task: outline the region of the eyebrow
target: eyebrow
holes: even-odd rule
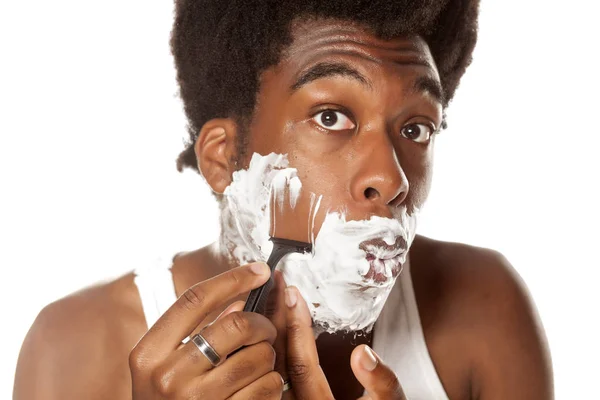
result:
[[[435,100],[443,105],[445,104],[445,96],[443,88],[438,80],[428,76],[419,76],[415,81],[412,87],[407,89],[407,94],[415,94],[424,92],[430,94]]]
[[[338,62],[322,62],[315,65],[303,72],[299,76],[291,87],[291,91],[295,91],[309,83],[319,79],[340,76],[349,77],[356,80],[371,90],[374,87],[370,80],[357,70],[346,63]],[[410,94],[426,93],[430,94],[435,100],[443,105],[445,100],[444,91],[439,81],[429,76],[419,76],[414,82],[412,86],[407,89],[406,94]]]
[[[319,79],[337,76],[349,77],[359,82],[370,89],[372,89],[372,85],[371,81],[358,71],[345,63],[337,62],[322,62],[315,65],[303,72],[299,76],[291,87],[291,91],[296,91],[305,85]]]

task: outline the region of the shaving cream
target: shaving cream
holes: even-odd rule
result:
[[[276,219],[271,214],[271,199],[282,209],[285,197],[289,197],[290,206],[295,207],[302,185],[297,175],[296,169],[288,167],[289,163],[286,156],[272,153],[264,157],[254,153],[247,170],[240,170],[233,173],[232,182],[224,191],[221,203],[221,224],[222,228],[220,244],[237,263],[241,265],[256,261],[266,261],[272,249],[273,244],[269,241],[270,235],[271,219],[275,227]]]
[[[342,212],[328,212],[316,237],[314,235],[314,220],[320,206],[321,197],[311,193],[311,210],[308,218],[309,236],[313,245],[312,254],[290,254],[283,258],[277,268],[282,271],[286,283],[297,287],[306,301],[318,332],[328,332],[370,330],[378,317],[401,269],[415,235],[416,213],[408,214],[405,208],[394,209],[394,218],[385,218],[374,216],[367,220],[347,220]],[[295,169],[290,167],[286,156],[274,153],[264,156],[254,153],[248,169],[234,172],[232,182],[225,190],[221,212],[222,224],[221,245],[225,247],[229,255],[239,264],[267,260],[272,248],[269,238],[271,223],[276,224],[275,212],[270,206],[281,207],[288,197],[290,207],[295,207],[302,185]]]

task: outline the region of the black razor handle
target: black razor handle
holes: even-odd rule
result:
[[[273,249],[267,261],[271,274],[268,281],[260,287],[252,290],[249,295],[244,308],[243,312],[255,312],[264,315],[269,294],[274,284],[273,273],[280,260],[286,255],[292,253],[307,253],[312,251],[312,245],[309,243],[273,237],[269,238],[273,243]]]
[[[252,290],[248,297],[243,312],[255,312],[263,315],[265,314],[268,296],[274,284],[273,273],[280,260],[286,255],[292,253],[307,253],[312,251],[312,245],[309,243],[272,237],[269,240],[273,242],[273,249],[267,261],[271,274],[268,281],[260,287]],[[229,357],[246,347],[242,346],[229,354]]]

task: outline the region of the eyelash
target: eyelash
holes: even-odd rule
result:
[[[405,124],[400,128],[399,133],[400,136],[416,143],[422,144],[428,142],[434,135],[439,133],[440,129],[436,128],[435,124],[425,122],[421,123],[421,122],[416,121]],[[356,123],[354,117],[353,119],[352,113],[345,109],[335,108],[330,107],[326,108],[323,108],[312,114],[311,119],[315,126],[326,133],[339,132],[347,129],[335,130],[337,129],[329,129],[322,126],[314,120],[317,116],[326,112],[330,112],[343,114],[350,121],[355,125],[352,129],[355,129]],[[402,132],[405,128],[412,125],[417,125],[426,126],[431,132],[426,142],[420,142],[406,137]]]
[[[331,108],[325,108],[314,113],[311,117],[311,121],[315,124],[317,128],[322,130],[326,132],[326,133],[337,132],[352,130],[356,128],[356,123],[351,113],[346,110],[343,110]],[[326,124],[322,121],[320,123],[316,120],[318,116],[329,112],[334,113],[336,116],[333,122],[332,126],[337,125],[339,121],[339,117],[337,117],[337,114],[341,114],[353,125],[351,128],[339,129],[330,129],[320,124]]]
[[[433,125],[425,123],[413,122],[406,124],[400,129],[400,135],[405,138],[419,144],[428,144],[433,136],[437,133],[437,131]],[[419,127],[422,126],[428,129],[430,132],[425,140],[419,140],[408,138],[404,132],[405,129],[415,126]]]

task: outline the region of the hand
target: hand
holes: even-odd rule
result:
[[[244,302],[235,302],[225,309],[214,322],[204,327],[198,327],[208,314],[238,296],[262,285],[269,277],[269,269],[263,262],[236,268],[191,287],[169,309],[142,338],[132,351],[129,359],[134,400],[207,398],[212,399],[280,399],[282,391],[283,381],[279,373],[274,371],[275,353],[272,346],[277,333],[273,324],[265,317],[259,314],[241,312]],[[214,368],[191,340],[184,345],[181,341],[199,328],[203,328],[202,335],[225,362]],[[246,347],[224,360],[230,354],[242,346]]]
[[[359,400],[407,400],[396,375],[389,367],[384,364],[376,353],[366,345],[360,345],[352,351],[351,360],[351,365],[354,375],[367,391],[367,395],[361,397]]]
[[[296,287],[287,287],[284,292],[285,283],[280,273],[275,273],[275,281],[274,294],[270,300],[270,317],[278,329],[278,336],[274,346],[277,352],[277,359],[276,370],[292,382],[292,390],[284,392],[283,400],[325,399],[333,399],[333,395],[326,378],[319,364],[318,355],[309,311],[306,303]],[[406,400],[399,382],[394,372],[382,362],[380,358],[367,345],[360,345],[353,350],[351,357],[351,367],[355,376],[367,391],[367,395],[360,398],[360,400]]]

